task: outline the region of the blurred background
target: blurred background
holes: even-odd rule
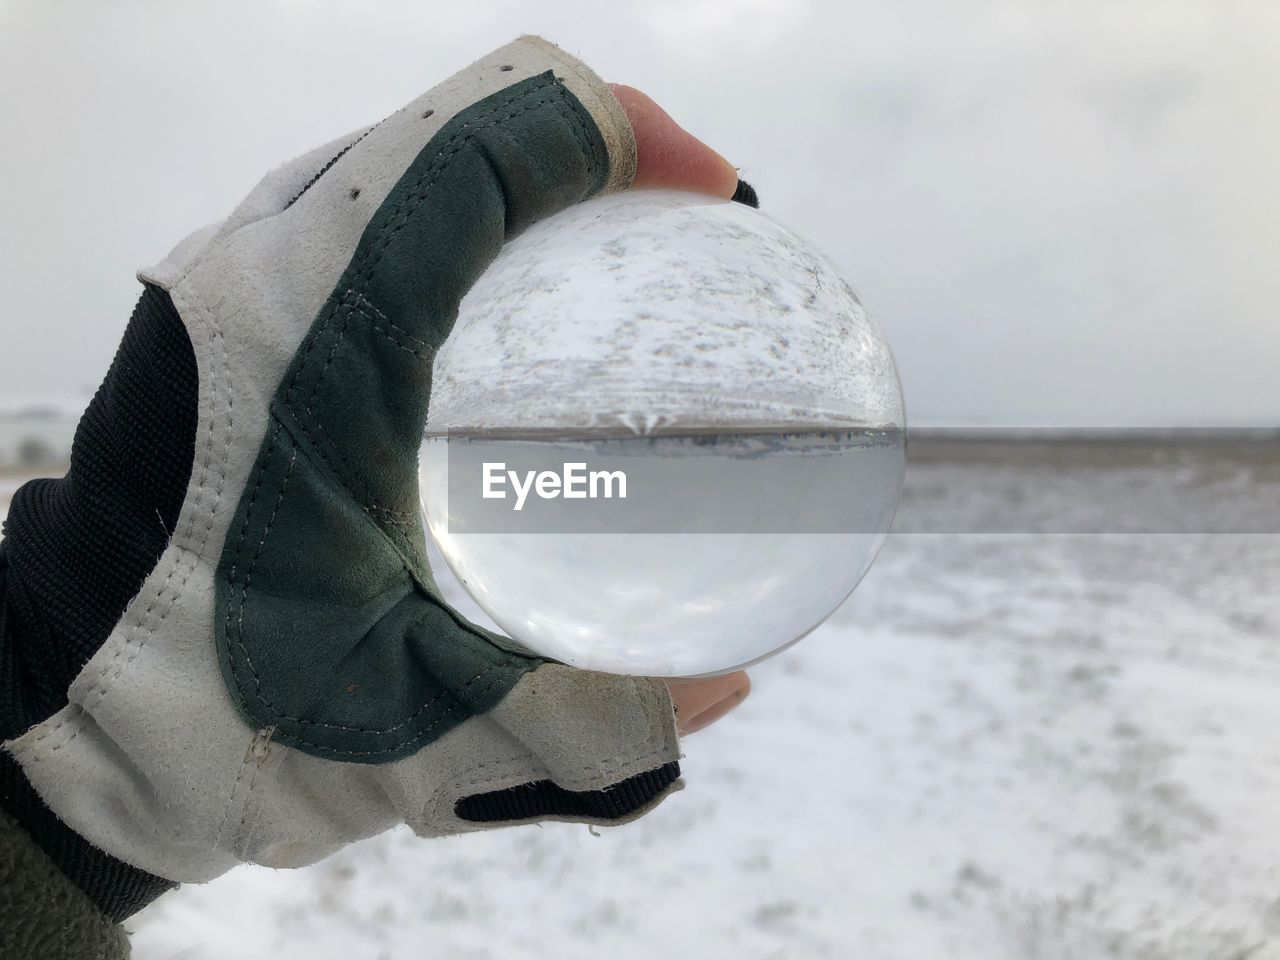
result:
[[[880,559],[852,599],[812,638],[755,670],[756,693],[735,716],[685,744],[687,789],[637,824],[601,834],[558,824],[427,843],[395,831],[309,869],[278,873],[253,867],[167,897],[133,920],[136,957],[652,957],[1214,958],[1280,958],[1280,328],[1280,124],[1280,6],[1261,0],[1113,2],[693,0],[616,4],[513,0],[459,4],[298,0],[204,3],[0,0],[0,282],[0,515],[17,484],[64,469],[76,418],[107,367],[140,289],[133,275],[196,227],[223,217],[270,167],[385,115],[483,53],[525,31],[544,34],[606,76],[644,89],[758,187],[764,210],[816,241],[847,273],[895,347],[914,430],[903,511]],[[458,605],[482,619],[455,585],[445,585]]]

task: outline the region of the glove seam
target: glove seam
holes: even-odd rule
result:
[[[247,860],[253,834],[260,819],[263,805],[260,801],[255,807],[254,798],[259,776],[271,755],[269,748],[274,728],[268,728],[256,734],[247,751],[236,779],[237,784],[227,802],[223,818],[213,844],[213,849],[218,849],[226,826],[229,822],[238,792],[238,785],[243,779],[244,772],[251,767],[252,772],[247,785],[243,802],[240,807],[241,812],[236,836],[240,838],[238,844],[233,840],[230,851],[240,860]],[[248,830],[244,830],[251,809],[253,812],[253,821]]]
[[[38,753],[39,745],[88,713],[106,698],[115,682],[128,668],[173,609],[200,560],[222,500],[226,477],[225,466],[217,472],[213,503],[209,510],[206,524],[194,549],[181,545],[195,530],[196,510],[211,477],[214,438],[219,420],[211,414],[205,433],[205,442],[198,483],[188,485],[188,494],[194,488],[198,493],[191,503],[180,534],[175,532],[170,544],[178,544],[177,555],[172,559],[168,573],[145,610],[118,645],[111,658],[100,670],[82,697],[82,702],[69,701],[70,710],[48,729],[26,743],[10,741],[4,745],[16,756],[24,756],[30,763],[39,763],[75,740],[83,728],[83,722],[76,722],[69,736]],[[212,402],[232,378],[225,340],[212,314],[201,302],[194,305],[205,313],[208,330],[208,350],[220,358],[222,378],[212,377]],[[234,435],[232,392],[226,388],[226,440],[219,463],[225,465]],[[168,599],[164,595],[174,576],[190,557],[190,565]],[[156,622],[147,626],[146,619],[163,601],[163,608]],[[171,290],[176,307],[186,298]],[[130,653],[124,663],[114,668],[127,649]]]
[[[239,767],[236,777],[233,781],[230,793],[223,805],[223,814],[211,845],[214,850],[219,849],[222,837],[230,820],[230,816],[246,772],[253,766],[254,772],[249,784],[246,805],[252,797],[253,785],[255,779],[265,757],[257,758],[252,762],[250,758],[253,752],[253,747],[259,737],[255,737]]]
[[[427,359],[428,355],[434,356],[436,349],[426,342],[414,336],[392,321],[367,299],[348,288],[345,292],[344,299],[348,295],[352,298],[350,306],[369,319],[373,328],[398,348],[420,359]],[[385,326],[413,344],[413,348],[404,346]]]
[[[486,126],[504,122],[550,102],[556,96],[563,97],[567,92],[551,74],[543,78],[540,84],[496,102],[487,109],[485,115],[465,122],[440,149],[429,165],[419,175],[395,211],[398,221],[384,226],[377,240],[364,255],[362,262],[356,265],[356,279],[352,286],[362,287],[379,263],[390,243],[408,221],[454,156],[467,146],[477,133]],[[500,116],[493,116],[503,108],[548,92],[543,99],[525,105]]]
[[[287,210],[291,207],[351,150],[367,137],[384,122],[387,117],[373,124],[344,146],[321,167],[284,205],[280,212]]]
[[[319,455],[321,461],[333,469],[333,465],[314,442],[308,446],[301,444],[293,429],[296,425],[300,430],[302,425],[291,419],[287,421],[273,414],[270,421],[274,424],[272,431],[272,442],[268,447],[266,454],[268,458],[275,448],[275,438],[282,432],[291,438],[295,457],[300,454],[305,461],[319,467],[312,453]],[[487,632],[468,621],[430,592],[423,591],[435,608],[445,612],[459,628],[469,633],[477,639],[490,644],[494,643]],[[504,650],[508,655],[524,659],[540,659],[528,651]],[[242,553],[242,544],[248,526],[242,528],[241,538],[237,545],[237,557]],[[233,565],[228,576],[228,583],[235,582],[238,565]],[[407,578],[413,579],[412,573],[406,565],[403,569]],[[256,488],[250,500],[251,505],[257,498],[258,492]],[[331,478],[341,486],[341,478],[335,475]],[[357,501],[354,502],[368,513],[372,512]],[[374,527],[380,534],[387,535],[381,528]],[[342,486],[347,493],[352,493],[349,488]],[[420,618],[409,625],[420,622]],[[259,543],[259,552],[262,545],[264,541]],[[378,732],[373,729],[366,732]],[[358,728],[341,728],[355,730]],[[289,719],[295,719],[282,714]]]
[[[291,400],[286,397],[285,404],[295,415],[294,419],[305,438],[327,464],[342,487],[366,513],[380,513],[397,525],[406,525],[417,518],[417,511],[399,511],[382,505],[373,494],[367,483],[352,469],[350,464],[327,435],[312,411],[312,404],[322,385],[327,372],[345,337],[356,308],[340,302],[315,331],[316,341],[341,312],[342,320],[335,342],[304,407],[308,418],[316,425],[313,433],[300,416],[296,416]],[[308,360],[304,361],[293,378],[295,382],[304,370]],[[352,489],[353,484],[362,488],[363,494]],[[364,298],[348,289],[358,300]],[[330,452],[338,462],[330,459]]]
[[[315,445],[349,493],[362,505],[382,513],[392,522],[407,526],[418,518],[418,511],[398,511],[380,504],[369,486],[330,439],[311,407],[322,386],[350,325],[354,304],[364,303],[385,317],[365,295],[363,290],[395,235],[405,226],[457,154],[467,147],[478,132],[560,99],[559,115],[570,120],[575,140],[592,176],[597,173],[599,159],[591,149],[581,119],[565,108],[563,101],[568,92],[552,74],[542,84],[493,104],[485,116],[468,122],[450,137],[410,189],[409,194],[394,211],[395,221],[387,224],[356,270],[356,274],[340,299],[327,310],[324,318],[308,335],[309,342],[284,392],[282,403],[292,411],[297,412],[294,392],[302,376],[311,369],[314,349],[341,311],[341,325],[334,343],[303,407],[308,420],[312,420],[316,436],[298,416],[300,428],[309,441]],[[531,98],[532,102],[498,116],[492,115]],[[333,463],[324,451],[325,446],[339,463]]]
[[[607,84],[580,60],[567,54],[555,44],[535,35],[524,35],[521,39],[539,47],[558,64],[560,71],[574,80],[574,87],[569,91],[581,100],[585,96],[594,101],[592,106],[584,105],[595,123],[603,129],[607,123],[610,133],[620,141],[614,145],[620,149],[611,154],[608,149],[609,137],[605,137],[608,178],[601,192],[609,193],[628,188],[633,184],[637,163],[636,146],[633,129],[621,105]]]
[[[283,479],[271,514],[244,575],[238,604],[236,645],[240,650],[249,669],[254,685],[252,697],[275,718],[293,721],[303,727],[332,729],[350,732],[386,735],[409,725],[431,706],[450,695],[456,696],[498,669],[499,664],[492,664],[466,682],[456,691],[445,690],[422,704],[410,717],[386,729],[362,728],[297,717],[278,710],[262,691],[262,683],[249,650],[243,639],[243,617],[252,576],[279,511],[300,450],[295,447],[290,456],[290,465]],[[449,707],[411,740],[398,746],[374,751],[350,751],[324,747],[328,751],[349,756],[374,756],[395,751],[416,742],[455,713],[458,708],[456,704]],[[237,559],[228,576],[228,583],[234,583],[247,529],[247,522],[242,528],[235,552]],[[280,434],[285,428],[277,421],[264,459],[269,459],[275,449]],[[265,473],[261,470],[245,515],[251,513],[261,491],[261,481]],[[249,696],[237,670],[232,670],[238,693]],[[230,641],[230,622],[232,611],[229,604],[224,624],[224,635]],[[316,747],[324,746],[298,736],[298,743]],[[481,697],[499,681],[494,681],[474,696]],[[422,613],[424,618],[437,606],[431,598],[432,607]],[[488,643],[486,638],[477,634],[478,639]]]

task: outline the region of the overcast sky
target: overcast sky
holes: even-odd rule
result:
[[[476,57],[522,32],[538,32],[580,56],[607,78],[640,86],[740,167],[772,214],[819,243],[842,266],[890,337],[903,375],[910,416],[915,423],[1066,424],[1280,423],[1280,4],[1268,2],[1152,2],[652,0],[640,3],[498,2],[71,2],[0,0],[0,282],[0,405],[90,393],[109,361],[139,289],[133,275],[193,228],[227,214],[267,168],[388,113]]]

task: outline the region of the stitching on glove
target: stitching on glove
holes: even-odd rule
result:
[[[319,375],[306,407],[309,416],[311,403],[325,378],[350,321],[351,315],[361,302],[368,303],[362,291],[395,235],[403,228],[452,160],[473,138],[478,127],[505,121],[549,103],[557,96],[563,101],[557,112],[571,121],[570,127],[591,173],[596,173],[599,152],[590,148],[590,138],[583,122],[563,100],[569,93],[553,75],[537,86],[493,104],[485,115],[463,125],[419,176],[396,212],[397,219],[385,227],[381,236],[358,266],[357,279],[347,291],[357,301],[353,305],[344,298],[331,306],[327,315],[309,336],[310,341],[285,392],[285,401],[292,409],[294,392],[299,376],[309,367],[319,335],[342,309],[343,327]],[[275,717],[290,720],[302,726],[384,735],[407,726],[431,705],[450,692],[445,691],[422,705],[408,718],[386,729],[359,728],[294,717],[282,713],[261,693],[261,680],[243,638],[243,618],[249,579],[274,522],[288,479],[287,474],[281,484],[275,508],[251,563],[241,593],[236,645],[243,655],[254,682],[254,698]],[[313,742],[300,735],[294,737],[298,743],[323,750],[327,753],[351,757],[385,755],[414,745],[457,710],[456,703],[447,708],[439,717],[409,740],[376,750],[345,750]],[[240,561],[245,533],[265,471],[267,455],[259,468],[253,497],[247,510],[234,557],[232,577]],[[389,512],[370,497],[360,498],[347,483],[348,476],[367,489],[367,485],[356,475],[334,469],[335,477],[363,509],[368,499],[375,509]],[[541,93],[549,87],[552,93],[498,117],[491,117],[500,110]],[[321,445],[303,423],[298,424],[322,458],[329,462]],[[462,686],[459,692],[498,668],[495,663]],[[232,671],[239,694],[246,694],[237,670]],[[475,695],[476,700],[500,681],[499,677]],[[229,608],[223,636],[230,641]],[[320,431],[322,438],[342,460],[342,455]],[[484,642],[488,642],[473,626],[470,631]],[[282,427],[277,421],[276,432]]]
[[[588,166],[588,170],[594,176],[602,160],[607,165],[608,159],[607,155],[602,155],[592,140],[581,116],[564,102],[564,95],[567,88],[560,87],[562,97],[557,112],[568,121],[575,135]]]
[[[217,850],[220,844],[243,779],[250,766],[250,762],[247,756],[240,762],[238,772],[232,783],[230,792],[223,804],[224,812],[211,845],[212,849]]]
[[[84,727],[79,721],[84,714],[104,700],[115,682],[126,670],[169,615],[199,562],[212,531],[214,519],[221,505],[227,476],[226,467],[234,433],[234,396],[230,389],[231,371],[226,341],[212,313],[198,297],[188,300],[175,290],[170,290],[175,306],[190,305],[196,314],[203,313],[203,324],[207,331],[207,352],[217,365],[212,377],[210,403],[216,402],[220,393],[225,393],[225,438],[221,457],[214,458],[213,449],[219,418],[211,413],[207,423],[199,480],[194,484],[191,508],[181,531],[170,540],[170,549],[177,548],[165,578],[149,606],[123,639],[84,695],[84,706],[68,704],[76,708],[28,743],[14,748],[14,753],[27,755],[30,762],[38,763],[74,741]],[[195,524],[196,508],[208,490],[212,472],[215,478],[214,500],[207,513],[207,522],[193,548],[183,543],[190,536]],[[74,722],[74,727],[67,738],[36,756],[37,747]],[[191,564],[166,600],[164,593],[172,579],[188,558]],[[160,615],[154,624],[147,626],[146,617],[162,604]],[[130,652],[126,660],[112,671],[127,648]]]
[[[505,107],[542,91],[545,87],[545,83],[517,95],[512,95],[491,105],[485,116],[464,124],[441,148],[437,155],[413,184],[411,191],[423,190],[420,195],[409,194],[396,211],[400,221],[385,226],[376,246],[367,251],[358,265],[357,281],[353,286],[361,289],[349,291],[362,298],[362,287],[379,262],[386,247],[404,225],[453,157],[468,145],[474,134],[474,125]],[[285,392],[285,402],[292,404],[294,388],[301,373],[309,365],[311,353],[319,339],[315,334],[320,332],[336,312],[335,307],[331,307],[328,315],[312,335],[295,374]],[[536,103],[520,110],[495,119],[496,124],[542,104]],[[429,175],[430,179],[424,186],[423,182]]]
[[[591,762],[563,771],[551,779],[566,789],[591,788],[603,778],[613,780],[619,771],[635,765],[646,764],[674,750],[675,745],[657,709],[659,699],[650,680],[639,678],[626,678],[641,705],[641,710],[648,722],[648,733],[638,746],[649,748],[646,752],[628,755],[613,762]],[[517,756],[487,761],[468,768],[462,779],[433,792],[428,820],[447,819],[440,810],[447,803],[450,811],[457,800],[481,788],[504,783],[516,774],[525,777],[514,764],[527,764],[529,758],[538,755],[526,746],[526,753]],[[506,765],[503,773],[479,777],[475,775],[480,771]]]
[[[268,728],[255,735],[248,752],[254,755],[253,766],[253,773],[250,779],[237,832],[239,842],[233,851],[240,860],[248,860],[252,835],[256,829],[262,812],[262,803],[253,808],[254,792],[261,772],[270,756],[269,747],[274,728]],[[253,820],[246,831],[246,824],[251,808],[254,812]]]
[[[311,353],[321,334],[341,312],[341,328],[305,406],[308,417],[315,425],[314,434],[299,417],[299,427],[327,464],[343,487],[366,513],[380,513],[389,523],[415,531],[419,520],[418,510],[399,511],[380,504],[368,484],[328,436],[313,411],[312,404],[324,383],[331,365],[344,339],[351,320],[351,309],[357,310],[377,328],[377,321],[359,306],[365,305],[396,330],[434,354],[434,348],[400,328],[352,286],[348,288],[318,327],[286,392],[285,400],[291,407],[294,386],[311,361]],[[466,146],[480,122],[499,123],[550,103],[558,95],[561,101],[556,112],[566,119],[592,174],[598,169],[600,158],[581,117],[565,103],[566,90],[554,77],[539,86],[493,105],[490,112],[532,96],[551,86],[553,94],[492,120],[486,117],[470,121],[450,139],[458,142],[446,155],[444,147],[412,188],[416,191],[430,172],[432,178],[421,189],[420,195],[407,197],[397,212],[404,211],[398,224],[386,232],[380,249],[367,255],[373,258],[366,266],[362,266],[355,285],[363,286],[376,268],[392,238],[409,220],[413,211],[426,197],[430,189],[446,169],[450,160]],[[377,331],[404,350],[384,329]],[[469,125],[474,128],[462,136]],[[354,483],[363,493],[352,489]],[[406,349],[415,356],[422,355]]]
[[[341,313],[341,328],[304,407],[315,428],[314,434],[299,417],[299,425],[307,439],[320,450],[322,456],[346,491],[362,506],[367,506],[403,526],[417,527],[417,511],[398,511],[380,504],[367,483],[353,467],[342,452],[328,437],[312,410],[312,403],[323,385],[330,366],[345,336],[351,317],[347,293],[356,301],[371,304],[363,294],[363,290],[395,236],[410,220],[415,210],[423,202],[455,156],[468,146],[478,131],[514,118],[550,103],[558,97],[562,102],[556,112],[571,121],[570,127],[591,173],[595,173],[598,163],[584,124],[563,101],[569,93],[553,76],[519,95],[512,95],[494,103],[483,116],[468,121],[453,134],[431,162],[418,176],[406,197],[396,209],[395,219],[386,225],[376,242],[357,265],[356,277],[341,299],[330,307],[326,316],[309,336],[309,343],[285,392],[284,403],[294,410],[294,393],[298,380],[310,368],[315,347],[333,320]],[[501,110],[542,94],[546,94],[500,116],[492,116]],[[334,463],[325,451],[325,446],[338,462]]]
[[[261,489],[262,482],[265,477],[265,471],[260,470],[254,486],[246,512],[246,520],[241,526],[235,552],[235,559],[228,576],[228,583],[234,583],[239,564],[239,560],[247,532],[248,526],[248,516],[252,513]],[[263,459],[269,461],[274,451],[282,426],[277,422],[272,432],[270,441]],[[292,465],[296,458],[296,450],[291,458],[289,474],[292,472]],[[287,474],[280,491],[282,497],[284,488],[287,484],[288,476]],[[260,541],[258,549],[259,553],[263,542]],[[272,512],[272,521],[274,521],[275,511]],[[274,509],[278,510],[279,499]],[[257,553],[254,558],[256,563]]]
[[[452,692],[445,690],[423,703],[411,716],[387,729],[376,729],[329,723],[290,715],[279,711],[263,693],[261,679],[253,665],[250,653],[243,640],[243,621],[248,589],[253,572],[277,515],[298,454],[296,447],[291,453],[289,469],[284,478],[272,513],[254,555],[245,573],[238,606],[236,646],[240,649],[252,675],[255,699],[267,708],[277,718],[291,720],[303,726],[326,728],[348,732],[382,734],[391,733],[411,723],[429,708]],[[459,687],[456,696],[496,670],[499,666],[493,663]],[[452,715],[457,705],[448,708],[440,717],[421,732],[419,738]],[[277,424],[268,447],[266,458],[274,451],[282,426]],[[435,610],[434,604],[408,625],[414,627]],[[251,512],[259,492],[260,482],[255,487],[246,516]],[[495,680],[475,695],[476,700],[499,682]],[[224,632],[229,637],[231,609],[229,604]],[[236,552],[239,557],[247,523],[243,527]],[[234,584],[236,568],[234,564],[227,581]],[[350,755],[367,755],[362,751],[335,751]],[[239,689],[240,685],[238,672],[233,670]]]
[[[240,764],[239,770],[233,782],[230,794],[224,804],[224,813],[211,845],[214,850],[218,849],[242,782],[247,771],[252,767],[254,768],[253,777],[250,781],[248,795],[245,801],[246,805],[252,796],[253,782],[257,775],[257,769],[265,758],[265,756],[254,759],[255,748],[262,733],[255,733]]]
[[[551,102],[557,96],[563,99],[568,93],[554,76],[519,94],[513,94],[491,105],[485,115],[466,122],[441,149],[437,156],[420,174],[397,211],[399,222],[387,225],[376,246],[371,247],[364,257],[369,262],[359,264],[356,285],[363,293],[363,286],[400,230],[408,223],[413,213],[427,195],[454,156],[467,146],[479,128],[504,122]],[[550,89],[550,94],[500,116],[494,116],[500,109],[534,97]]]
[[[319,171],[315,173],[311,179],[304,184],[300,190],[289,199],[282,209],[287,210],[291,207],[333,167],[338,161],[376,129],[387,118],[384,118],[371,126],[352,141],[340,149],[337,154],[324,164]]]
[[[441,715],[409,739],[391,747],[368,750],[351,750],[315,743],[297,735],[293,737],[297,742],[322,749],[328,754],[350,757],[378,756],[414,746],[427,738],[428,734],[457,711],[459,704],[455,703],[444,710]],[[277,716],[296,721],[303,726],[323,727],[351,732],[372,733],[378,734],[388,732],[355,727],[348,727],[286,716],[276,713]],[[428,707],[446,696],[453,695],[451,691],[444,691],[419,708],[412,717],[396,725],[392,730],[408,725]],[[477,692],[472,699],[478,699],[503,681],[500,675]],[[458,689],[461,691],[496,670],[496,666],[491,666]],[[264,699],[259,697],[260,702],[267,703]]]
[[[625,150],[622,156],[613,158],[621,163],[621,168],[611,164],[607,149],[603,158],[606,170],[606,188],[611,185],[624,187],[630,187],[634,179],[636,158],[633,133],[620,105],[609,90],[585,65],[573,58],[564,56],[563,52],[553,44],[539,42],[544,51],[556,61],[559,74],[575,77],[580,85],[581,93],[593,100],[594,108],[584,105],[593,118],[603,117],[608,119],[615,135],[631,141],[629,153]],[[626,176],[618,177],[622,169],[628,170]],[[619,119],[626,130],[619,130]]]
[[[461,694],[499,668],[497,664],[490,665],[459,686],[456,691],[444,690],[422,703],[412,715],[389,728],[379,729],[337,724],[297,717],[278,711],[261,691],[261,679],[252,666],[248,651],[241,639],[237,637],[237,643],[250,667],[254,684],[254,698],[270,710],[275,717],[293,721],[302,726],[358,733],[385,734],[392,733],[410,724],[429,708],[450,696],[460,702],[447,708],[440,716],[408,743],[413,743],[455,713],[462,700]],[[324,747],[325,749],[351,756],[373,755],[377,753],[392,752],[394,748],[372,751],[353,751]],[[472,699],[479,699],[501,680],[500,676],[473,695]],[[240,621],[242,621],[247,591],[242,591],[240,602]],[[428,610],[423,612],[423,618],[433,611]]]
[[[392,321],[369,301],[349,287],[344,294],[343,302],[358,310],[370,320],[375,329],[399,348],[417,357],[425,359],[426,354],[434,355],[435,349],[426,342],[416,337]],[[404,345],[398,337],[412,344],[412,348]],[[389,331],[396,331],[394,335]]]
[[[272,527],[277,517],[284,498],[287,487],[297,461],[298,450],[294,448],[290,455],[288,467],[279,487],[279,492],[266,526],[255,550],[254,555],[246,572],[241,594],[241,601],[237,629],[237,641],[243,650],[243,616],[246,598],[252,575]],[[281,429],[277,426],[272,442],[274,447],[275,437]],[[252,510],[252,500],[248,509]]]
[[[190,562],[181,580],[175,587],[173,594],[165,601],[165,591],[184,559],[182,552],[175,558],[163,583],[138,621],[138,625],[113,658],[113,665],[125,645],[132,646],[131,654],[107,680],[105,669],[84,697],[84,707],[88,711],[101,702],[112,682],[126,670],[145,645],[145,639],[137,643],[137,636],[151,636],[168,615],[194,569],[212,528],[212,518],[220,501],[227,472],[223,468],[219,473],[215,501],[196,550],[189,552]],[[202,492],[210,461],[214,418],[210,417],[210,428],[206,433],[205,458],[202,464],[202,477],[198,487]],[[231,445],[232,401],[228,393],[227,408],[227,435],[221,463],[225,463]],[[215,329],[210,329],[209,348],[218,340],[224,369],[229,369],[225,342]],[[163,600],[164,608],[154,626],[146,627],[146,620]],[[195,521],[195,509],[189,512],[182,539],[189,537]],[[91,699],[96,692],[97,699]]]
[[[399,526],[416,525],[418,518],[417,511],[400,511],[381,505],[373,495],[367,483],[351,466],[340,450],[325,433],[313,413],[312,405],[324,382],[326,375],[344,340],[353,315],[359,309],[353,305],[340,303],[337,309],[320,329],[328,326],[329,320],[340,313],[342,317],[341,325],[332,348],[305,404],[307,418],[316,423],[317,428],[314,435],[299,416],[296,420],[303,433],[320,454],[346,492],[368,513],[377,511]],[[356,482],[365,492],[363,497],[353,490],[348,480]],[[325,446],[341,464],[335,464],[325,452]],[[357,300],[364,300],[362,296],[356,295]]]

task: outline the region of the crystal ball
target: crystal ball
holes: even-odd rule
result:
[[[894,518],[905,468],[905,417],[900,383],[887,341],[835,266],[813,246],[768,216],[740,204],[685,192],[636,190],[586,201],[534,225],[506,245],[463,300],[456,325],[436,355],[420,467],[422,501],[428,531],[457,579],[492,619],[524,649],[575,667],[636,675],[695,677],[726,673],[776,653],[813,631],[845,601],[871,565]]]

